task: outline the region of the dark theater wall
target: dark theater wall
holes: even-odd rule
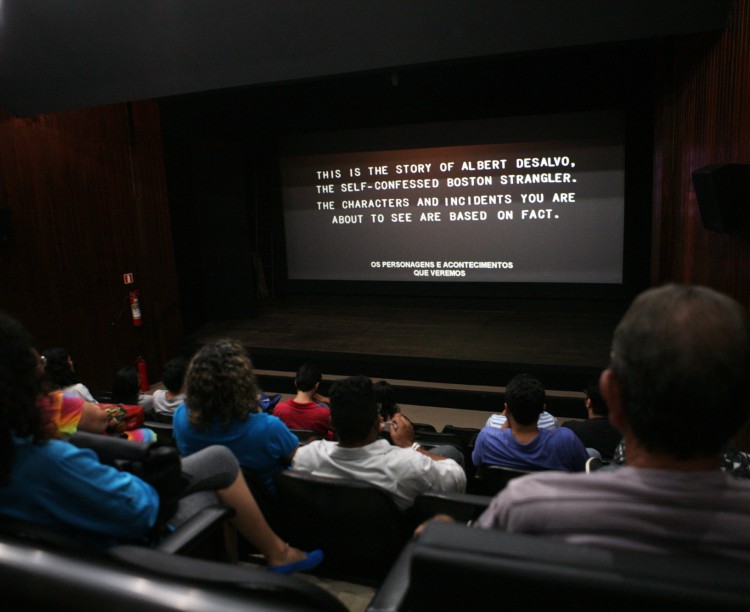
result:
[[[732,295],[750,308],[750,231],[717,233],[703,228],[691,179],[691,172],[708,164],[750,162],[750,1],[739,0],[734,7],[727,29],[720,35],[712,35],[676,41],[668,48],[661,81],[663,85],[656,113],[655,173],[654,180],[654,279],[659,282],[677,281],[709,285]]]
[[[0,226],[0,307],[21,319],[36,336],[39,346],[64,345],[72,351],[82,378],[94,388],[108,388],[112,372],[142,355],[147,359],[153,379],[160,374],[159,367],[176,349],[183,337],[182,302],[190,301],[198,324],[202,322],[202,301],[185,290],[222,281],[200,260],[196,266],[185,265],[173,238],[173,214],[185,200],[203,201],[206,191],[191,191],[190,183],[171,185],[168,196],[164,151],[172,143],[162,140],[161,122],[168,123],[177,115],[160,114],[158,102],[149,101],[17,118],[0,110],[0,225],[10,209],[10,236],[4,241],[5,229]],[[750,232],[720,234],[703,229],[690,177],[692,171],[707,164],[750,161],[750,0],[738,0],[725,32],[676,38],[661,44],[661,51],[643,72],[649,81],[656,70],[654,151],[652,277],[654,283],[671,280],[709,284],[750,305]],[[259,190],[254,177],[267,175],[270,161],[262,147],[240,147],[215,132],[204,116],[200,142],[210,142],[226,159],[222,172],[232,171],[230,190],[221,195],[236,222],[232,229],[251,237],[241,250],[242,259],[260,248],[257,234],[263,234],[257,210],[273,205],[273,194]],[[288,96],[288,106],[278,105],[272,90],[247,96],[250,101],[265,100],[279,117],[278,129],[301,107],[325,102],[331,80],[318,80],[286,85],[293,94],[302,89],[308,95]],[[428,79],[408,79],[409,71],[403,71],[398,89],[390,84],[391,73],[383,74],[388,95],[377,101],[382,122],[415,121],[424,116],[424,108],[395,104],[392,94],[412,87],[421,91]],[[130,324],[122,273],[133,272],[137,288],[142,291],[143,328],[135,329]],[[434,79],[433,102],[442,106],[445,119],[458,112],[441,79]],[[231,124],[232,130],[246,133],[253,143],[268,143],[269,135],[254,136],[264,117],[256,117],[253,122]],[[523,65],[545,60],[542,52],[514,59],[492,58],[498,66]],[[593,77],[597,89],[614,86],[618,71],[597,70]],[[257,103],[243,108],[250,116],[269,107]],[[601,53],[601,49],[578,48],[571,55]],[[363,96],[376,76],[361,77]],[[171,121],[167,134],[191,127]],[[429,65],[421,75],[443,74],[439,67]],[[196,175],[206,190],[211,186],[210,175]],[[534,71],[519,71],[519,83]],[[176,221],[187,223],[190,208]],[[247,211],[237,208],[239,199],[247,203]],[[504,112],[513,112],[512,98]],[[651,105],[643,112],[650,121]],[[175,267],[181,266],[179,286]],[[241,180],[234,171],[247,172]]]
[[[10,240],[0,246],[0,308],[21,320],[34,335],[40,349],[51,346],[64,346],[72,353],[80,376],[94,389],[109,389],[114,371],[143,355],[155,375],[182,335],[164,176],[157,104],[144,102],[18,118],[0,114],[0,205],[11,208]],[[142,291],[143,326],[133,327],[122,275],[129,272],[135,274],[135,287]]]

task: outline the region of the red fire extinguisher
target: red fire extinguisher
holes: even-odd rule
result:
[[[147,392],[149,389],[146,361],[141,357],[139,356],[136,363],[140,387],[141,392]]]
[[[142,318],[140,306],[139,301],[140,291],[136,290],[130,292],[129,296],[129,300],[130,304],[133,323],[134,327],[140,327],[142,324]]]

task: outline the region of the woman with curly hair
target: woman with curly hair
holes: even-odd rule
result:
[[[277,418],[260,411],[257,399],[259,392],[251,362],[244,347],[232,339],[220,339],[204,345],[192,359],[186,377],[186,400],[174,413],[174,436],[181,455],[189,455],[211,444],[221,444],[231,449],[247,473],[255,476],[264,485],[267,492],[274,494],[273,475],[289,466],[299,444],[298,438]]]
[[[104,546],[121,541],[144,541],[156,522],[160,503],[159,496],[153,487],[133,474],[100,463],[93,450],[79,448],[65,441],[53,439],[39,400],[41,396],[42,360],[33,348],[30,336],[15,320],[0,312],[0,515],[59,530],[88,543]],[[270,571],[286,574],[313,568],[322,561],[322,553],[317,551],[307,554],[287,544],[270,528],[248,488],[235,457],[225,448],[214,445],[182,461],[182,470],[189,477],[190,483],[169,523],[176,528],[190,518],[200,508],[217,500],[235,509],[234,525],[242,535],[264,554]]]

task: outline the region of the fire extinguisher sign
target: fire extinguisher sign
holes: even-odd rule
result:
[[[134,278],[133,273],[127,273],[123,274],[123,281],[125,285],[130,285],[134,283]]]

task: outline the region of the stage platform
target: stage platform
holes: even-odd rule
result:
[[[375,298],[306,298],[265,301],[254,318],[209,323],[190,337],[196,346],[214,338],[227,336],[237,339],[247,347],[257,370],[265,373],[264,385],[287,385],[284,391],[291,392],[287,374],[295,371],[302,362],[315,361],[327,375],[342,376],[360,374],[389,380],[412,381],[398,396],[402,402],[466,407],[482,410],[497,406],[497,397],[488,397],[487,389],[501,389],[512,376],[520,372],[530,372],[540,378],[551,391],[578,392],[607,365],[612,333],[622,313],[617,306],[568,303],[477,301],[436,299],[431,301]],[[433,389],[434,398],[424,396]],[[421,391],[408,391],[417,386]]]

